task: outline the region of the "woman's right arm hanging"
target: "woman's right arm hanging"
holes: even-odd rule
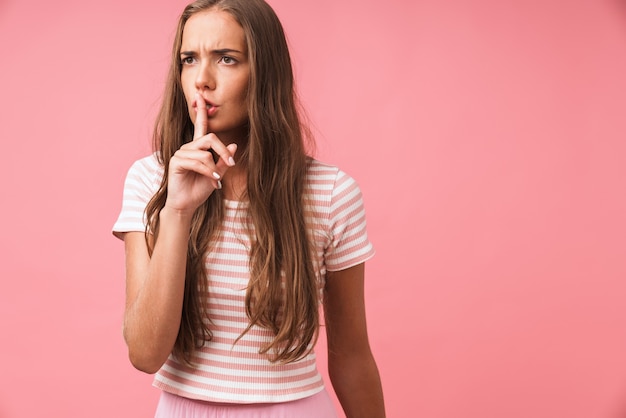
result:
[[[221,187],[220,179],[229,167],[234,165],[233,157],[237,147],[233,144],[226,146],[213,134],[206,134],[206,110],[197,112],[193,141],[184,144],[169,161],[168,196],[164,207],[160,213],[158,238],[150,257],[143,232],[127,232],[124,237],[126,252],[126,303],[124,321],[124,335],[132,364],[138,369],[148,373],[155,373],[164,363],[174,347],[179,330],[182,312],[188,244],[193,213],[210,195],[216,188]],[[216,165],[209,149],[213,150],[221,157]],[[199,97],[198,108],[207,108]]]

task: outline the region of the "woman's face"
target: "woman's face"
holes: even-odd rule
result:
[[[192,123],[197,116],[196,93],[200,94],[206,103],[206,109],[199,109],[207,112],[208,120],[207,133],[214,133],[223,141],[237,141],[245,132],[244,127],[248,120],[247,103],[246,99],[250,73],[245,36],[243,29],[228,12],[213,9],[194,14],[189,18],[184,27],[180,55],[182,66],[181,81]]]

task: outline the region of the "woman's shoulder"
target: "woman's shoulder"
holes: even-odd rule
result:
[[[324,201],[328,204],[333,205],[347,195],[360,195],[360,189],[356,180],[337,166],[319,161],[315,159],[311,159],[309,163],[306,179],[306,193],[316,201]]]
[[[337,166],[323,162],[312,157],[309,162],[307,173],[307,181],[319,184],[323,183],[328,184],[332,187],[336,187],[338,184],[349,183],[356,183],[355,179]]]
[[[335,183],[339,172],[340,172],[339,168],[333,165],[325,163],[315,159],[310,158],[308,163],[306,175],[306,183],[315,190],[331,190]]]
[[[314,179],[321,180],[325,179],[330,180],[334,182],[339,174],[345,174],[337,166],[323,162],[314,158],[310,158],[309,163],[307,169],[307,177],[310,179]]]
[[[158,189],[164,174],[164,169],[157,156],[157,153],[154,153],[137,160],[131,165],[127,173],[126,180],[126,188],[130,189],[145,190],[149,191],[151,193]]]
[[[151,154],[135,160],[131,167],[131,170],[141,170],[151,172],[163,171],[163,165],[159,161],[157,151]]]

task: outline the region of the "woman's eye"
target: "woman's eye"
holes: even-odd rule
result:
[[[222,56],[220,60],[222,63],[230,65],[231,64],[233,64],[237,61],[233,58],[228,56]]]
[[[185,57],[181,59],[181,63],[184,65],[190,65],[194,63],[195,62],[193,57]]]

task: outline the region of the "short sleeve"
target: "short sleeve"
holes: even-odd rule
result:
[[[163,171],[162,167],[158,162],[155,155],[136,161],[130,168],[125,179],[121,211],[113,227],[112,232],[117,238],[122,238],[123,233],[137,231],[144,232],[146,227],[145,208],[158,189],[163,175]]]
[[[336,271],[343,270],[361,263],[373,257],[375,251],[367,236],[365,211],[361,191],[356,181],[345,173],[339,170],[337,176],[331,197],[329,218],[330,236],[330,243],[326,249],[324,257],[327,271]]]

